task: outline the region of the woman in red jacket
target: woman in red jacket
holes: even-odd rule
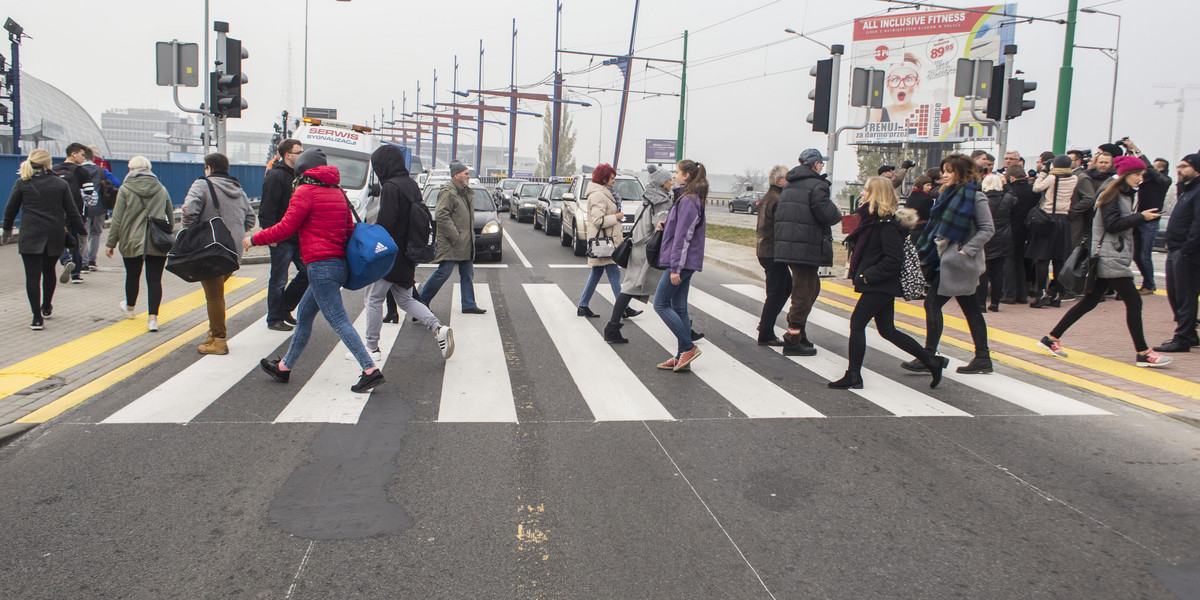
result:
[[[340,291],[348,276],[345,247],[353,231],[354,223],[348,202],[339,187],[340,175],[336,167],[328,165],[323,150],[311,147],[297,158],[295,170],[302,175],[286,212],[280,222],[245,239],[244,246],[276,244],[298,233],[302,258],[307,270],[309,285],[298,306],[297,321],[288,351],[282,359],[260,360],[261,368],[279,382],[288,382],[291,370],[308,342],[317,310],[324,316],[359,363],[363,371],[358,383],[350,389],[361,394],[383,383],[383,374],[376,366],[345,312]]]

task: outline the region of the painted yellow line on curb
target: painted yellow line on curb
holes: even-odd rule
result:
[[[172,352],[194,340],[208,331],[207,321],[180,334],[131,361],[124,364],[54,401],[15,421],[17,423],[43,423],[74,407],[123,380],[144,368],[162,359]],[[225,311],[228,319],[264,299],[268,293],[265,288]]]
[[[0,370],[0,400],[25,388],[94,358],[120,345],[148,332],[145,323],[146,313],[141,313],[134,319],[124,319],[114,324],[46,351]],[[158,317],[160,324],[165,324],[206,304],[202,288],[161,305]],[[226,283],[226,293],[231,292],[252,282],[256,278],[232,277]]]
[[[993,360],[1076,387],[1090,391],[1159,413],[1181,412],[1182,409],[1109,386],[1091,381],[1085,378],[1056,370],[1024,359],[998,352],[993,349],[991,352]],[[972,343],[944,335],[942,342],[973,353],[974,347]],[[924,336],[925,332],[924,328],[897,320],[896,327]],[[823,303],[849,312],[853,310],[853,306],[823,297],[817,297]],[[962,322],[961,327],[952,327],[961,331],[969,331],[964,320],[945,315],[947,326],[952,318]],[[896,302],[896,310],[909,315],[909,311],[902,311],[900,302]],[[995,330],[989,327],[989,339]],[[923,318],[924,314],[914,315],[909,316],[919,316]],[[904,305],[905,308],[912,309],[913,307]],[[823,283],[823,289],[829,284]],[[924,313],[922,308],[918,313]]]

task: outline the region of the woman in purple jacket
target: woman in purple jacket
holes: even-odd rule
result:
[[[658,264],[666,270],[657,288],[653,304],[655,310],[678,339],[678,353],[666,361],[657,365],[660,370],[687,371],[691,362],[702,353],[693,342],[687,308],[687,299],[692,275],[702,269],[705,233],[705,204],[709,187],[704,165],[689,159],[678,163],[674,176],[675,187],[672,191],[676,199],[669,212],[666,220],[658,223],[657,228],[663,231]]]

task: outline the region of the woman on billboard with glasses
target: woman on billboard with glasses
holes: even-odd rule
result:
[[[914,98],[919,88],[920,82],[920,76],[917,69],[921,66],[919,62],[911,53],[905,53],[902,63],[891,70],[885,80],[891,102],[883,108],[881,122],[896,122],[903,125],[917,107]]]

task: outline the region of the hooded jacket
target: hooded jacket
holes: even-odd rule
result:
[[[1133,261],[1134,249],[1134,228],[1145,222],[1145,217],[1139,212],[1133,212],[1134,194],[1130,192],[1117,194],[1117,198],[1100,207],[1093,220],[1091,233],[1097,262],[1097,277],[1109,279],[1132,277],[1131,265]]]
[[[155,175],[148,169],[133,170],[126,178],[125,183],[119,189],[110,224],[106,248],[116,248],[122,257],[133,258],[145,255],[162,256],[168,254],[147,243],[147,217],[163,218],[174,226],[173,206],[168,192]]]
[[[266,245],[285,240],[294,235],[298,235],[302,260],[306,264],[322,260],[344,258],[346,245],[354,229],[354,222],[348,202],[339,187],[340,175],[336,167],[331,165],[323,165],[308,169],[304,174],[325,185],[304,183],[295,190],[287,210],[280,222],[253,235],[252,242],[256,245]]]
[[[213,188],[219,196],[220,216],[229,230],[234,241],[240,264],[243,249],[242,241],[247,231],[253,228],[255,223],[255,216],[248,199],[237,180],[226,173],[214,173],[207,178],[200,178],[193,182],[186,196],[182,210],[182,221],[185,228],[196,222],[206,222],[219,215],[216,207],[211,197],[208,181],[212,182]]]
[[[280,221],[288,208],[293,191],[293,183],[296,177],[296,172],[281,159],[275,161],[264,177],[259,212],[259,225],[264,229],[271,227]],[[289,243],[298,243],[298,237],[294,236],[283,241]]]
[[[671,207],[664,225],[658,266],[676,274],[685,269],[696,271],[702,271],[704,254],[706,221],[703,202],[696,194],[682,195],[683,187],[675,187],[672,194],[680,196]]]
[[[434,262],[473,260],[475,251],[474,216],[472,193],[469,187],[461,189],[451,180],[442,185],[439,190],[434,212],[436,224],[436,249]]]
[[[44,254],[56,257],[62,253],[65,245],[65,226],[79,235],[86,235],[86,229],[77,209],[68,183],[50,171],[36,170],[34,176],[29,180],[18,179],[14,185],[5,210],[3,229],[11,232],[17,213],[23,209],[18,248],[19,254]]]
[[[654,232],[658,222],[663,221],[668,217],[673,197],[663,186],[670,178],[670,171],[661,169],[651,175],[650,184],[644,191],[641,205],[636,215],[630,238],[632,245],[628,265],[624,270],[621,282],[621,292],[644,300],[654,293],[661,276],[661,270],[649,264],[646,254],[646,244]]]
[[[756,231],[757,242],[756,247],[757,257],[771,259],[774,255],[774,230],[775,216],[781,192],[783,188],[775,184],[771,184],[759,203]]]
[[[790,170],[786,178],[789,184],[782,190],[775,214],[774,235],[774,260],[783,263],[813,266],[833,266],[832,234],[831,226],[841,221],[841,210],[830,200],[830,183],[825,176],[817,174],[809,165],[802,164]]]
[[[422,201],[420,190],[405,166],[402,151],[396,146],[385,144],[374,151],[371,158],[372,168],[381,185],[380,205],[376,223],[385,228],[401,250],[397,255],[391,271],[383,277],[386,281],[405,287],[412,287],[415,281],[415,264],[405,256],[404,250],[407,246],[411,212],[415,204],[418,209],[428,211]]]
[[[856,272],[851,274],[855,291],[860,293],[867,292],[880,292],[896,297],[903,296],[900,275],[905,256],[904,249],[904,241],[918,221],[919,214],[911,208],[902,207],[893,215],[879,218],[864,243],[855,248],[855,253],[862,253]]]

